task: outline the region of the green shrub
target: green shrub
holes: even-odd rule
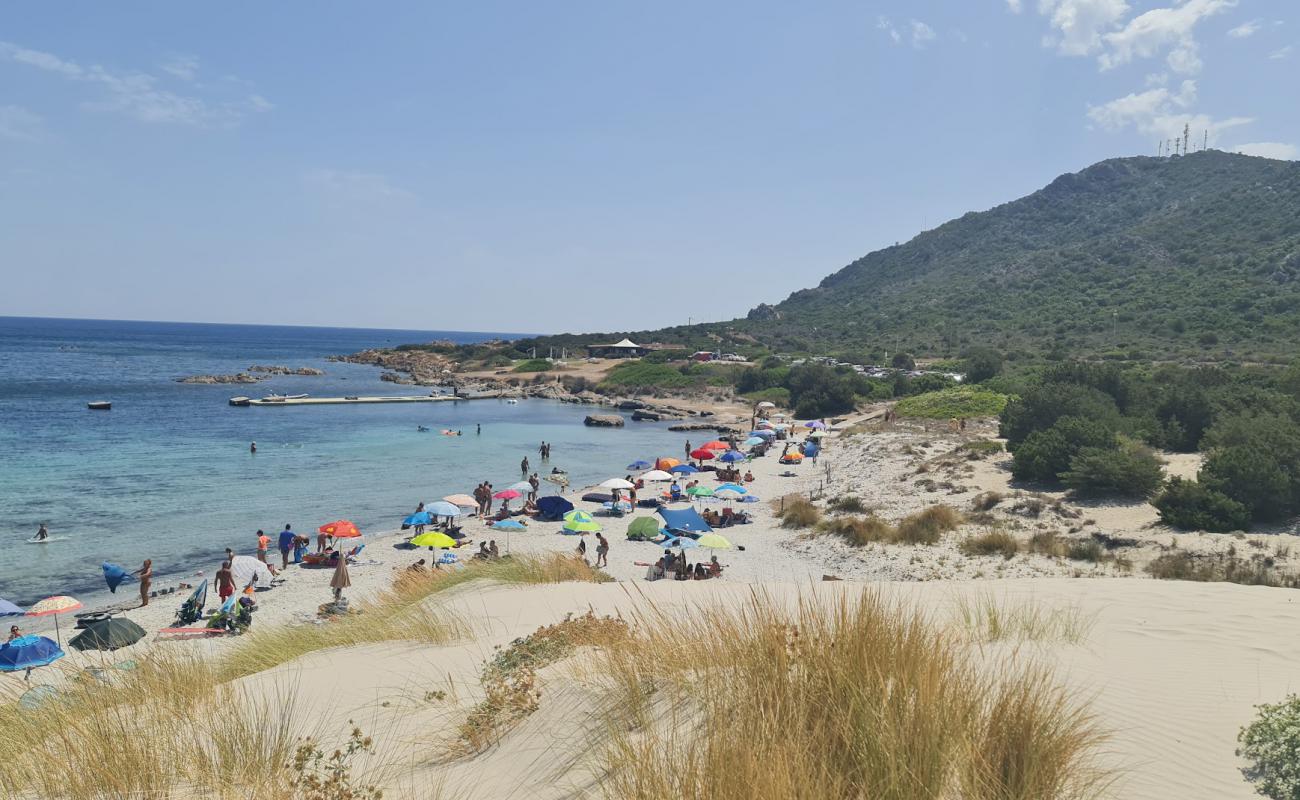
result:
[[[535,372],[542,372],[551,370],[553,367],[552,363],[546,359],[538,358],[524,361],[514,366],[513,371],[522,373]]]
[[[1005,559],[1012,559],[1019,551],[1020,545],[1016,537],[1004,531],[995,529],[970,537],[960,542],[959,549],[964,555],[971,556],[1001,555]]]
[[[703,381],[701,376],[689,376],[677,368],[666,364],[649,363],[642,361],[626,361],[617,365],[607,373],[601,383],[605,386],[618,387],[639,387],[680,388],[700,385]]]
[[[980,459],[990,455],[1003,452],[1004,447],[1001,442],[993,440],[977,440],[966,442],[959,446],[958,450],[967,454],[968,459]]]
[[[938,542],[943,533],[956,529],[963,520],[959,512],[947,505],[936,505],[905,518],[897,524],[897,540],[901,543],[934,545]]]
[[[940,419],[986,417],[995,416],[1002,412],[1008,401],[1008,396],[971,386],[960,386],[903,398],[896,406],[897,413],[903,416]]]
[[[1200,530],[1212,532],[1225,532],[1248,529],[1250,525],[1250,516],[1246,507],[1226,495],[1199,482],[1173,477],[1167,482],[1162,490],[1152,501],[1159,513],[1162,523],[1184,530]]]
[[[1070,541],[1065,547],[1065,555],[1068,559],[1096,563],[1104,557],[1104,552],[1101,544],[1092,539]]]
[[[1066,486],[1081,494],[1092,495],[1111,494],[1139,498],[1148,497],[1158,489],[1163,479],[1161,462],[1149,448],[1127,440],[1117,448],[1084,447],[1071,460],[1069,470],[1060,475]]]
[[[977,347],[967,351],[959,368],[965,372],[965,380],[969,383],[980,383],[996,376],[1003,370],[1003,355],[993,348],[983,347]]]
[[[1300,696],[1292,694],[1280,703],[1256,705],[1257,717],[1241,730],[1238,736],[1240,746],[1239,755],[1251,762],[1252,768],[1248,774],[1258,792],[1274,800],[1300,800]]]
[[[1283,518],[1295,510],[1293,494],[1296,490],[1294,484],[1298,476],[1286,467],[1272,454],[1253,447],[1235,446],[1213,450],[1207,458],[1199,475],[1201,482],[1244,506],[1254,520],[1274,520]]]
[[[1115,446],[1116,438],[1112,430],[1102,423],[1079,417],[1067,416],[1059,418],[1049,429],[1031,432],[1015,450],[1012,467],[1013,474],[1017,479],[1054,482],[1070,468],[1072,459],[1084,448],[1107,448]]]
[[[1050,428],[1063,417],[1077,417],[1098,423],[1111,430],[1119,430],[1121,417],[1115,399],[1097,388],[1071,383],[1049,382],[1031,386],[1023,395],[1010,399],[1001,413],[1000,433],[1008,442],[1009,449],[1013,450],[1033,432]]]
[[[786,408],[790,407],[790,391],[783,387],[774,387],[745,393],[742,395],[748,400],[754,403],[766,401],[771,402],[782,408]]]
[[[851,370],[840,372],[821,364],[810,364],[792,368],[786,379],[786,386],[790,392],[790,402],[793,406],[795,416],[806,419],[819,418],[853,410],[856,400],[856,374]]]

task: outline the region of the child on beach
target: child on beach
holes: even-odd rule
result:
[[[577,555],[583,560],[584,564],[588,563],[587,560],[587,547],[584,538],[580,535],[578,544],[576,550]]]
[[[257,559],[266,564],[270,538],[265,535],[264,531],[259,529],[257,532]]]

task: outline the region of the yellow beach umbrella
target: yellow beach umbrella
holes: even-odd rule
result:
[[[719,534],[715,533],[708,533],[700,536],[696,541],[697,545],[702,548],[712,549],[716,550],[721,549],[730,549],[732,545],[726,538]]]
[[[410,540],[410,544],[417,547],[429,547],[449,549],[456,546],[457,542],[449,536],[439,531],[430,531],[414,537]]]

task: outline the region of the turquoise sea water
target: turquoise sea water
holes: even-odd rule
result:
[[[540,441],[553,442],[552,463],[570,471],[575,487],[623,474],[630,461],[680,451],[683,437],[656,423],[638,423],[622,429],[585,428],[580,422],[589,409],[554,402],[481,400],[459,403],[262,408],[230,408],[229,396],[305,392],[315,396],[413,393],[411,388],[380,382],[375,367],[328,362],[325,356],[410,341],[486,339],[498,334],[0,318],[0,539],[6,554],[0,561],[0,595],[21,605],[54,593],[96,592],[104,588],[99,564],[107,559],[134,568],[150,557],[160,578],[212,568],[226,547],[251,553],[258,527],[274,536],[285,522],[304,532],[337,518],[349,518],[366,531],[392,530],[418,503],[469,490],[484,478],[501,488],[520,479],[519,462],[526,455],[537,469]],[[324,377],[275,377],[256,385],[183,385],[174,379],[190,374],[238,372],[253,364],[320,367]],[[25,543],[43,521],[56,540],[43,545]],[[419,427],[463,429],[462,438],[416,432]],[[94,400],[112,400],[112,412],[89,411],[85,403]]]

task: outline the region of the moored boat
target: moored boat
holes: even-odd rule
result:
[[[91,410],[111,410],[112,405],[110,401],[93,401],[87,403],[87,408]]]
[[[228,402],[230,406],[241,407],[246,407],[251,405],[251,398],[244,396],[237,396],[235,397],[231,397]]]
[[[309,396],[307,394],[285,395],[280,395],[272,394],[263,398],[262,402],[274,403],[277,402],[283,402],[287,400],[298,400],[305,399]]]

